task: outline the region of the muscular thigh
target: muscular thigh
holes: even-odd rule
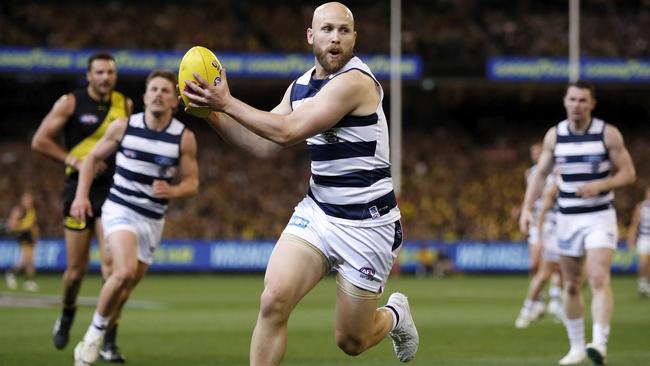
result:
[[[276,244],[270,257],[265,276],[265,291],[271,291],[276,295],[290,301],[295,304],[310,290],[314,287],[327,272],[328,268],[322,253],[310,243],[296,236],[284,233],[280,238]]]

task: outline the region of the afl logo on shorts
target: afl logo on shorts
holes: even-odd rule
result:
[[[370,280],[372,281],[376,272],[374,268],[368,267],[363,267],[359,270],[360,274],[361,272],[360,277],[364,279]]]
[[[97,116],[93,114],[84,114],[80,116],[79,120],[82,124],[87,125],[93,125],[99,122],[99,120]]]

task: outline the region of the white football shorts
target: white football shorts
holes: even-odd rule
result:
[[[579,257],[584,256],[587,249],[606,248],[617,250],[618,232],[616,213],[614,208],[591,213],[571,214],[557,213],[557,228],[558,246],[560,254],[564,256]]]
[[[137,250],[138,260],[150,266],[153,262],[153,256],[161,241],[165,219],[154,219],[146,217],[128,208],[107,199],[102,207],[102,222],[104,230],[104,234],[107,244],[110,234],[119,231],[129,231],[135,233],[137,240]],[[110,251],[110,243],[108,247]]]
[[[637,240],[636,245],[637,243],[637,253],[640,255],[650,255],[650,236],[642,235],[640,235]]]
[[[323,254],[332,269],[349,282],[359,288],[376,293],[382,293],[391,269],[401,247],[403,236],[401,224],[399,220],[389,224],[373,227],[354,227],[330,222],[324,213],[310,197],[305,197],[295,208],[294,213],[283,232],[297,236],[307,241]]]

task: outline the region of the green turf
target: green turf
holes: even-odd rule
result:
[[[390,280],[387,289],[388,293],[399,289],[409,296],[421,337],[420,350],[416,358],[410,365],[481,365],[555,365],[568,348],[564,327],[547,318],[533,324],[529,329],[519,330],[513,326],[527,283],[526,277],[502,276],[464,276],[441,279],[404,277]],[[119,343],[130,364],[135,366],[186,365],[248,365],[248,347],[257,312],[258,299],[262,284],[262,276],[204,275],[148,275],[133,295],[133,304],[124,311],[120,330]],[[283,365],[397,365],[389,339],[358,357],[345,356],[335,345],[333,326],[335,284],[332,278],[327,278],[295,310],[290,322],[289,344]],[[65,351],[57,351],[53,348],[50,331],[59,310],[54,307],[38,308],[0,307],[0,366],[53,365],[72,365],[72,349],[88,325],[93,309],[85,306],[79,309],[70,344]],[[611,365],[650,365],[650,349],[648,345],[650,324],[650,299],[640,299],[636,292],[636,280],[632,277],[616,277],[614,281],[616,308],[612,329],[609,359]],[[61,285],[59,276],[39,276],[40,295],[58,295]],[[100,285],[99,277],[91,276],[84,285],[81,296],[96,296]]]

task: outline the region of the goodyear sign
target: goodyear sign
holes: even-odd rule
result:
[[[9,73],[32,72],[43,73],[82,73],[86,71],[88,57],[98,50],[75,50],[39,48],[0,47],[0,72]],[[215,52],[231,77],[293,78],[301,75],[314,65],[314,57],[310,54],[241,53]],[[166,69],[177,70],[184,52],[174,51],[115,50],[110,50],[118,66],[119,73],[129,75],[147,75],[152,69]],[[369,66],[378,79],[387,79],[390,74],[390,57],[386,55],[359,55]],[[418,79],[421,74],[421,61],[418,55],[403,55],[401,66],[403,79]]]
[[[488,59],[486,74],[488,79],[496,81],[516,81],[567,82],[569,75],[569,61],[564,58],[532,58],[502,57]],[[650,83],[650,59],[626,59],[604,58],[585,58],[580,61],[580,79],[593,81],[635,83]]]

